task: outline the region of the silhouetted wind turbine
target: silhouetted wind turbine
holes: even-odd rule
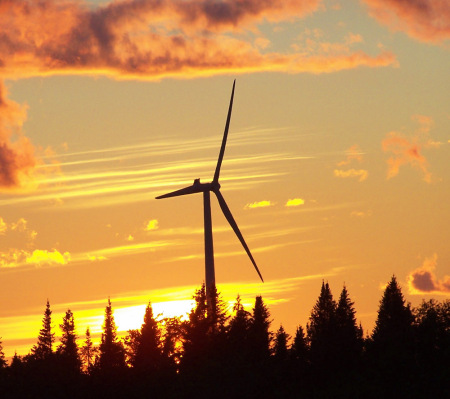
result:
[[[156,197],[156,199],[159,199],[203,192],[204,216],[204,233],[205,255],[205,280],[207,301],[209,302],[215,286],[215,277],[214,260],[213,243],[211,215],[210,194],[211,190],[216,196],[220,206],[226,218],[243,246],[259,276],[263,282],[262,276],[250,251],[225,201],[220,191],[221,186],[219,182],[220,169],[224,155],[227,139],[232,109],[235,86],[234,80],[222,143],[220,150],[217,164],[213,179],[211,183],[200,183],[200,179],[195,179],[193,185]]]

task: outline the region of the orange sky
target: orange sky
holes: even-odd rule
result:
[[[325,278],[336,298],[345,283],[366,333],[372,329],[384,285],[394,273],[402,285],[406,299],[416,305],[424,298],[444,299],[450,295],[450,254],[448,249],[450,120],[450,6],[445,2],[382,0],[341,1],[299,0],[263,2],[255,0],[91,1],[11,1],[0,4],[0,260],[0,333],[7,356],[26,353],[36,341],[47,298],[53,310],[55,328],[68,307],[73,311],[80,336],[88,326],[99,334],[108,295],[112,301],[120,331],[140,326],[147,301],[153,301],[156,311],[171,315],[188,311],[193,293],[204,280],[202,198],[196,195],[157,201],[153,197],[191,184],[196,177],[207,183],[212,179],[223,132],[232,83],[236,77],[236,91],[227,147],[221,171],[222,191],[266,281],[263,285],[213,197],[212,210],[217,285],[227,301],[233,301],[239,292],[249,310],[256,295],[262,294],[272,313],[274,331],[281,322],[291,335],[299,323],[304,326]]]

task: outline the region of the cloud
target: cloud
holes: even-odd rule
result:
[[[352,145],[346,152],[346,159],[337,163],[337,166],[341,167],[344,166],[348,166],[356,161],[356,162],[361,163],[363,160],[363,154],[364,154],[361,150],[358,145]],[[368,175],[368,171],[364,169],[356,169],[352,168],[347,170],[339,169],[334,169],[334,176],[341,178],[358,178],[358,181],[361,182],[367,179]]]
[[[152,219],[147,222],[145,227],[145,231],[150,231],[157,230],[159,228],[159,224],[157,219]]]
[[[359,161],[357,162],[362,162],[363,158],[363,153],[358,145],[352,145],[346,152],[346,158],[345,160],[338,163],[337,166],[345,166],[350,164],[354,160]]]
[[[269,207],[275,205],[269,200],[264,200],[262,201],[250,203],[245,206],[246,209],[251,209],[258,208]]]
[[[416,295],[429,294],[450,294],[450,275],[446,276],[441,280],[436,277],[435,272],[437,261],[437,254],[434,254],[433,256],[424,260],[422,266],[412,271],[408,277],[408,285],[410,294]]]
[[[410,36],[420,41],[440,44],[450,39],[450,3],[446,0],[416,0],[412,1],[398,0],[363,0],[368,5],[370,15],[376,19],[380,23],[390,27],[393,31],[402,31],[406,33]]]
[[[335,169],[333,174],[337,177],[342,178],[358,178],[358,181],[361,182],[367,179],[368,175],[368,171],[363,169],[355,170],[357,169],[341,170]]]
[[[59,264],[64,265],[69,262],[71,257],[69,252],[61,253],[55,249],[52,251],[43,250],[35,249],[31,254],[26,257],[26,264],[34,264],[38,266],[45,264]]]
[[[5,233],[7,230],[7,225],[5,221],[4,221],[2,217],[0,217],[0,235],[6,234]]]
[[[304,199],[298,198],[293,198],[295,199],[290,199],[286,202],[285,206],[288,207],[292,207],[297,206],[304,205],[305,201]]]
[[[0,6],[0,36],[2,40],[0,47],[0,71],[4,78],[10,77],[45,76],[58,74],[106,75],[117,78],[157,79],[174,76],[183,77],[206,76],[226,73],[268,71],[325,73],[362,66],[376,67],[396,64],[395,56],[387,51],[373,57],[361,51],[349,52],[348,45],[359,41],[357,34],[350,37],[340,46],[335,44],[332,51],[310,54],[264,52],[266,42],[256,27],[261,24],[296,20],[316,11],[321,4],[321,0],[277,0],[271,1],[249,0],[225,0],[212,2],[208,0],[146,0],[121,0],[96,6],[89,6],[83,1],[30,0],[26,1],[8,1],[6,5]],[[258,40],[253,40],[258,31]]]
[[[350,214],[351,217],[362,218],[364,218],[372,216],[372,210],[371,212],[370,210],[366,212],[362,211],[352,211]]]
[[[30,189],[33,185],[35,169],[39,162],[35,155],[35,149],[28,138],[23,135],[22,126],[26,118],[26,107],[7,99],[7,91],[2,81],[0,79],[0,191],[14,191],[26,189]],[[2,61],[0,49],[0,66]]]
[[[391,153],[391,157],[387,161],[388,167],[387,178],[389,179],[395,176],[399,173],[399,169],[404,165],[409,165],[414,168],[422,171],[424,180],[430,184],[432,181],[432,175],[428,167],[428,162],[423,153],[423,148],[438,148],[441,144],[432,140],[429,136],[429,132],[433,124],[433,120],[429,117],[421,115],[413,115],[412,119],[420,125],[412,136],[408,137],[399,132],[393,131],[387,134],[386,137],[382,142],[382,147],[384,152]]]

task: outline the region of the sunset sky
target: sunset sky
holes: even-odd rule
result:
[[[305,326],[323,280],[328,281],[336,299],[345,283],[366,334],[372,331],[384,286],[395,273],[407,301],[417,306],[424,297],[442,300],[450,296],[450,161],[450,3],[446,0],[327,0],[119,0],[115,1],[5,0],[0,5],[0,331],[6,355],[27,354],[38,335],[47,298],[52,306],[55,333],[67,308],[73,310],[78,333],[82,338],[88,325],[98,338],[108,297],[112,302],[119,331],[141,327],[145,305],[151,300],[155,313],[184,314],[189,308],[194,291],[204,281],[203,214],[201,194],[155,201],[155,196],[192,184],[195,178],[211,182],[219,152],[233,80],[237,83],[227,147],[221,171],[221,190],[251,250],[266,283],[262,283],[213,197],[212,210],[217,288],[229,302],[239,294],[250,311],[256,295],[262,295],[272,314],[274,331],[282,324],[291,335],[298,324]]]

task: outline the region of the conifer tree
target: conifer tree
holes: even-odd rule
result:
[[[385,290],[379,306],[378,315],[372,337],[373,341],[384,345],[385,344],[397,342],[403,340],[408,336],[410,336],[413,319],[412,313],[409,304],[405,306],[405,301],[400,287],[397,282],[396,277],[393,275]]]
[[[298,326],[296,332],[295,336],[294,336],[292,345],[290,349],[290,354],[291,358],[295,360],[298,364],[302,364],[306,365],[308,357],[308,347],[306,338],[304,330],[302,326]]]
[[[208,307],[207,312],[207,316],[210,327],[210,332],[223,332],[227,321],[229,318],[227,310],[227,305],[218,291],[216,285],[212,289],[212,295],[211,302]]]
[[[336,309],[336,348],[339,358],[339,363],[344,367],[355,366],[362,349],[362,342],[361,329],[357,325],[355,314],[354,304],[349,297],[346,286],[344,284]]]
[[[81,348],[81,358],[83,361],[84,365],[84,369],[87,373],[91,373],[93,365],[94,365],[94,359],[97,352],[97,347],[96,349],[91,339],[91,335],[89,327],[87,327],[85,335],[85,342],[83,346]]]
[[[271,322],[270,317],[270,313],[261,296],[257,296],[255,299],[255,303],[250,321],[248,338],[249,336],[249,345],[252,359],[258,361],[268,359],[270,354],[270,346],[272,338],[271,334],[269,330]]]
[[[162,357],[161,350],[162,352],[161,343],[161,332],[157,322],[153,315],[153,311],[150,301],[146,308],[144,318],[144,322],[141,327],[140,333],[137,337],[137,341],[136,354],[133,365],[137,370],[147,372],[154,371],[161,367]]]
[[[7,360],[6,362],[5,355],[3,349],[3,344],[0,336],[0,369],[2,369],[6,367],[7,365]]]
[[[284,361],[287,360],[288,356],[288,342],[290,338],[289,333],[288,335],[281,324],[275,335],[274,346],[274,354],[276,359],[280,361]]]
[[[336,341],[335,337],[336,329],[336,304],[332,296],[328,283],[322,282],[321,292],[317,301],[311,313],[307,327],[307,336],[310,348],[310,359],[313,366],[324,370],[334,368],[336,359]]]
[[[183,350],[184,354],[183,359],[183,363],[189,367],[201,363],[209,349],[208,334],[210,328],[210,324],[207,315],[207,308],[205,284],[201,285],[200,289],[196,290],[193,298],[195,301],[195,305],[189,314],[189,320],[183,323]]]
[[[401,376],[406,377],[411,367],[414,363],[413,358],[413,327],[412,329],[413,318],[410,306],[405,304],[404,297],[394,275],[392,277],[385,290],[379,306],[378,315],[369,346],[369,350],[371,357],[375,362],[377,369],[381,371],[387,380],[393,383],[392,379],[397,379]]]
[[[101,371],[109,371],[125,367],[125,351],[123,345],[117,338],[117,328],[115,323],[110,299],[108,297],[108,304],[105,310],[105,317],[103,327],[103,332],[101,338],[101,343],[99,349],[99,367]]]
[[[55,335],[52,331],[51,318],[52,310],[51,312],[49,301],[47,300],[46,308],[44,314],[43,322],[43,326],[39,333],[38,340],[37,344],[31,349],[31,358],[38,360],[44,360],[49,358],[53,353],[52,346],[55,341]]]
[[[79,354],[77,342],[76,343],[77,338],[73,313],[68,309],[63,319],[63,323],[60,326],[62,332],[61,343],[57,351],[65,367],[73,372],[79,372],[81,367],[81,362]]]

